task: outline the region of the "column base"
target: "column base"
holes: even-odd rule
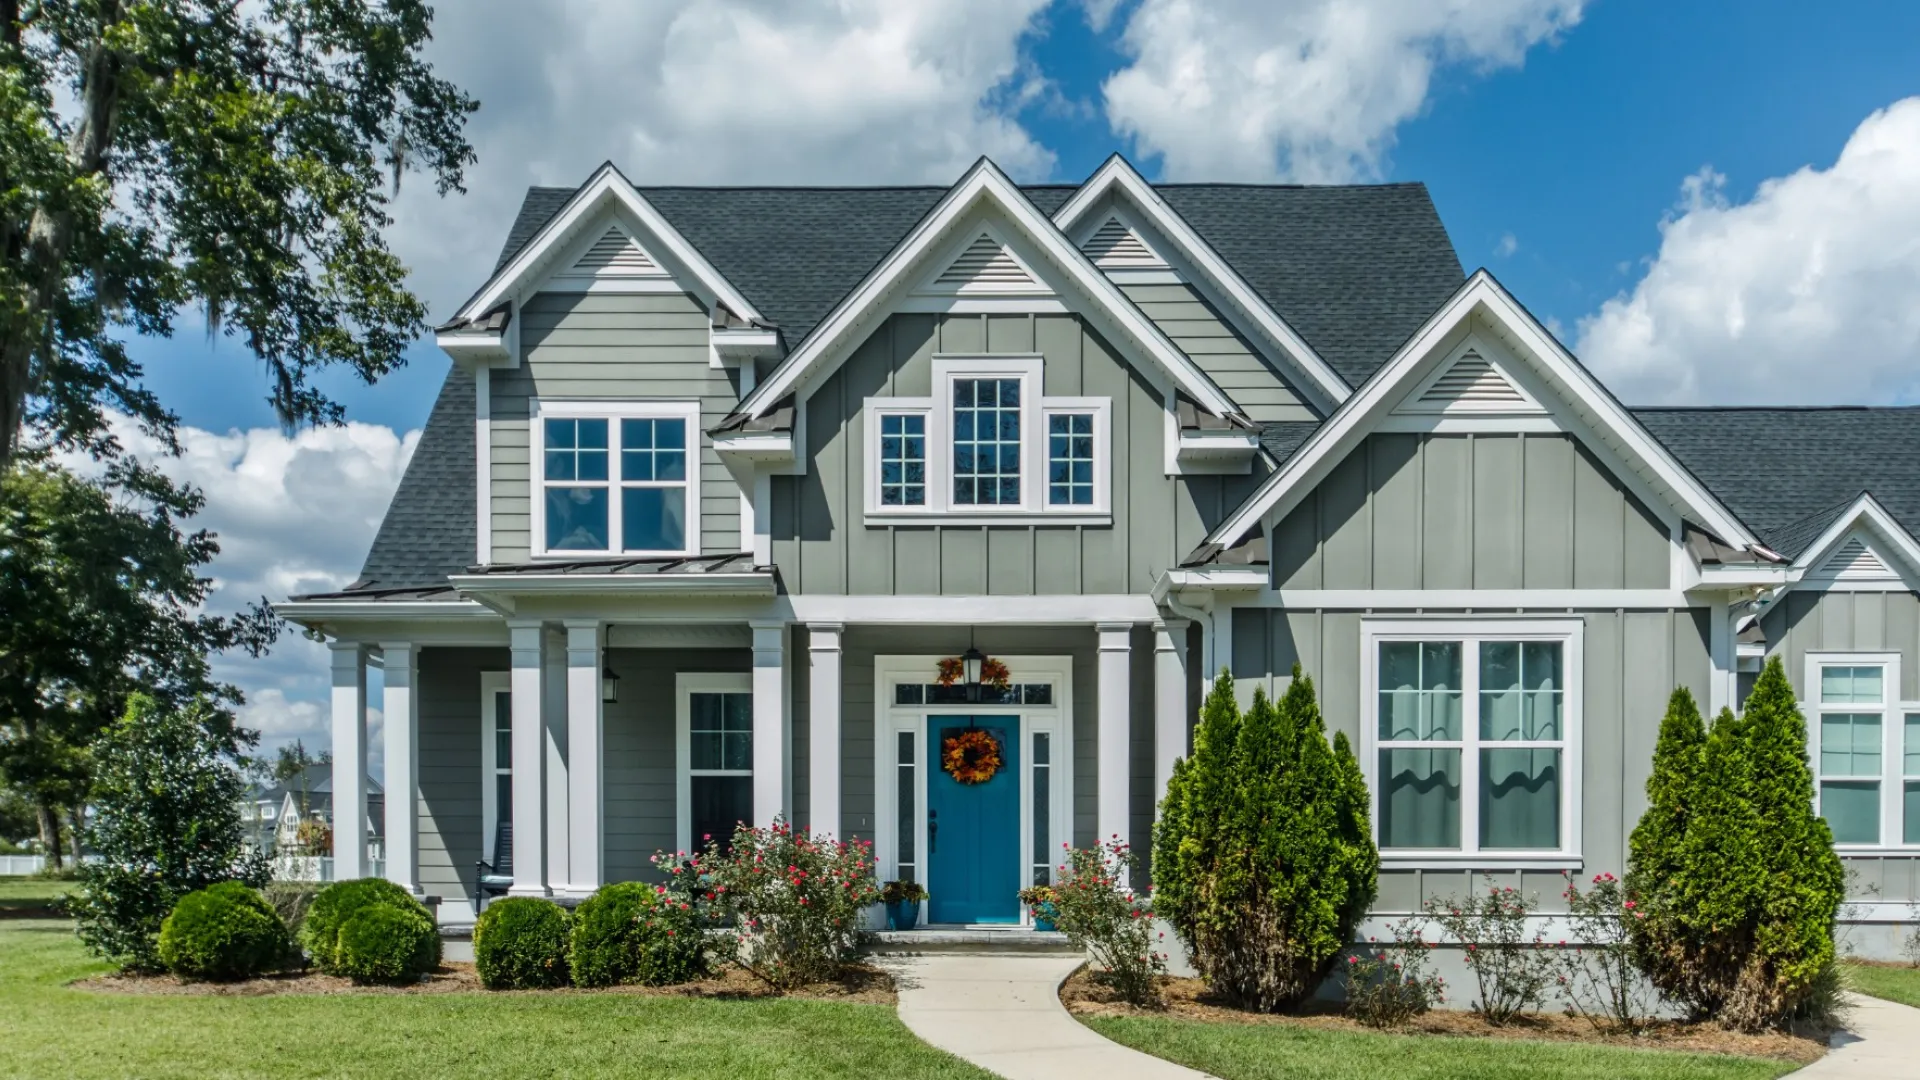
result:
[[[533,897],[545,899],[551,898],[552,892],[547,886],[522,886],[517,884],[508,888],[507,895],[511,897]]]

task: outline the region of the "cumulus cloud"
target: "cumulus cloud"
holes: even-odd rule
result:
[[[1129,15],[1120,43],[1132,62],[1105,81],[1107,117],[1116,132],[1133,140],[1141,153],[1162,155],[1168,179],[1262,180],[1280,177],[1314,184],[1377,177],[1398,126],[1424,110],[1435,71],[1447,65],[1483,71],[1519,65],[1529,49],[1578,23],[1584,0],[1299,0],[1278,5],[1267,0],[1145,0]]]
[[[1708,167],[1685,179],[1678,204],[1661,226],[1661,245],[1638,283],[1580,322],[1577,352],[1627,401],[1653,403],[1882,403],[1912,401],[1920,385],[1920,228],[1920,96],[1875,112],[1858,126],[1830,168],[1807,167],[1761,184],[1750,200],[1737,203],[1726,198],[1726,178]]]
[[[1508,258],[1517,252],[1519,245],[1517,238],[1512,232],[1502,234],[1495,246],[1495,256],[1501,258]]]

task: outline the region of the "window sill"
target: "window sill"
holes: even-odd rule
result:
[[[944,511],[894,512],[867,511],[864,516],[864,524],[871,527],[916,526],[1052,526],[1059,527],[1082,526],[1110,526],[1113,522],[1111,512],[1073,513],[1036,511],[988,514]]]
[[[1920,846],[1910,845],[1844,845],[1836,844],[1833,851],[1842,858],[1881,858],[1886,857],[1909,858],[1920,858]]]
[[[1522,870],[1579,870],[1585,865],[1579,853],[1552,852],[1540,853],[1436,853],[1398,854],[1382,852],[1381,870],[1507,871]]]

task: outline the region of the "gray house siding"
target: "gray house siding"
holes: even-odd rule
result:
[[[1670,530],[1583,446],[1567,435],[1457,435],[1382,433],[1369,436],[1273,532],[1273,582],[1282,589],[1662,589],[1670,587]]]
[[[1585,873],[1620,872],[1624,867],[1626,839],[1645,807],[1645,785],[1666,701],[1674,686],[1687,685],[1699,700],[1706,700],[1711,670],[1708,610],[1581,611],[1585,626],[1580,768],[1582,777],[1581,851]],[[1343,731],[1359,747],[1361,611],[1295,611],[1241,608],[1233,612],[1233,672],[1244,703],[1258,685],[1274,695],[1285,688],[1293,664],[1298,662],[1312,678],[1329,731]],[[1386,912],[1414,910],[1428,897],[1459,894],[1479,877],[1463,871],[1383,871],[1376,909]],[[1497,880],[1535,894],[1547,910],[1561,901],[1558,870],[1498,873]]]
[[[1158,573],[1188,551],[1258,483],[1259,476],[1169,478],[1165,471],[1164,401],[1159,391],[1121,360],[1104,339],[1074,315],[965,315],[894,314],[806,401],[806,475],[773,478],[774,557],[788,587],[797,593],[865,595],[995,595],[1145,593]],[[863,407],[866,397],[930,396],[935,353],[1038,354],[1044,356],[1044,393],[1112,398],[1113,524],[1102,526],[1029,525],[997,527],[927,525],[868,527],[864,524],[865,443]]]
[[[1125,285],[1121,290],[1252,419],[1259,422],[1310,421],[1320,419],[1281,374],[1192,286],[1187,284]]]
[[[701,430],[716,424],[739,400],[729,372],[710,367],[709,316],[697,299],[687,294],[541,293],[529,299],[519,310],[522,366],[495,370],[491,375],[490,428],[490,484],[493,562],[527,561],[531,551],[531,467],[529,432],[532,400],[543,398],[699,400]],[[738,488],[702,434],[700,544],[705,553],[740,551]]]
[[[473,897],[476,886],[476,864],[482,857],[481,671],[507,671],[510,656],[505,648],[429,648],[419,653],[419,852],[421,884],[426,893],[447,898]]]

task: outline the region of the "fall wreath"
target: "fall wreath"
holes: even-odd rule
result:
[[[1000,742],[985,730],[970,728],[944,737],[942,744],[942,769],[962,784],[972,785],[988,782],[999,771],[1003,763]]]

